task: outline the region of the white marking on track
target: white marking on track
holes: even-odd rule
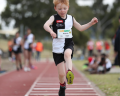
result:
[[[59,90],[59,88],[33,88],[33,90]],[[94,88],[92,88],[67,88],[67,90],[90,90]]]
[[[59,80],[56,75],[55,73],[55,76],[57,77],[52,76],[54,77],[49,77],[51,76],[47,77],[48,76],[44,77],[44,75],[50,66],[48,66],[48,68],[47,66],[43,72],[42,70],[42,73],[40,75],[33,84],[29,91],[27,92],[25,96],[35,96],[33,95],[38,96],[58,96],[59,86],[58,88],[59,84]],[[91,85],[91,82],[90,82],[83,78],[84,77],[80,75],[82,74],[80,74],[79,78],[75,78],[74,83],[71,85],[66,84],[67,86],[66,92],[66,96],[101,96],[99,95],[98,94]],[[87,86],[89,87],[86,87]],[[79,88],[76,88],[77,87]]]
[[[42,70],[42,73],[40,75],[33,84],[29,90],[25,95],[25,96],[29,96],[30,93],[36,84],[43,75],[48,69],[50,66],[49,64],[44,70],[43,72]]]
[[[35,85],[61,85],[58,83],[38,83]],[[90,85],[90,83],[86,84],[87,83],[83,84],[78,83],[74,83],[71,85]]]
[[[73,93],[66,93],[66,95],[72,95],[76,96],[74,95],[81,96],[100,96],[97,94],[85,94]],[[39,96],[44,95],[44,96],[49,95],[47,96],[53,95],[51,96],[55,95],[59,95],[56,93],[49,93],[51,94],[47,93],[41,93],[35,94],[37,93],[32,94],[32,93],[29,95],[35,95]]]

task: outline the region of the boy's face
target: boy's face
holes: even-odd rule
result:
[[[60,4],[62,3],[59,4],[55,6],[57,7],[54,7],[55,11],[63,18],[65,18],[69,8],[70,7],[64,4]]]

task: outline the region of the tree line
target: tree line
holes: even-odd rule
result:
[[[111,10],[109,10],[109,6],[103,4],[103,0],[94,0],[94,4],[91,6],[79,6],[76,2],[75,0],[69,0],[70,2],[70,8],[68,12],[68,14],[69,14],[75,17],[75,18],[80,24],[84,24],[90,21],[94,16],[98,18],[99,22],[99,23],[93,26],[84,32],[79,32],[74,28],[73,27],[73,32],[74,40],[75,44],[79,46],[84,46],[89,39],[89,38],[93,37],[98,38],[113,38],[114,35],[117,28],[119,24],[118,21],[118,17],[120,14],[120,8],[119,3],[120,5],[120,0],[115,0],[115,1]],[[43,29],[43,25],[45,22],[51,15],[56,14],[55,10],[54,9],[53,0],[7,0],[7,5],[4,12],[2,12],[1,16],[3,21],[6,23],[6,27],[12,20],[15,20],[15,24],[14,28],[15,27],[21,28],[20,27],[22,24],[24,27],[24,31],[27,27],[31,28],[33,33],[36,37],[36,39],[42,38],[42,39],[46,37],[46,36],[50,37],[50,35]]]

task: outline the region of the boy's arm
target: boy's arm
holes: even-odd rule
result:
[[[46,22],[43,27],[44,27],[45,30],[50,33],[53,38],[57,38],[56,37],[55,31],[54,33],[53,31],[49,26],[53,23],[54,19],[54,16],[51,16]]]
[[[77,30],[82,31],[86,30],[87,29],[98,22],[98,20],[95,16],[89,23],[82,25],[79,24],[75,19],[74,17],[73,19],[73,23],[74,21],[73,25]]]

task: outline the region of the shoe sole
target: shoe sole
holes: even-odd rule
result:
[[[70,71],[69,70],[66,76],[67,80],[67,84],[73,84],[74,74]]]

